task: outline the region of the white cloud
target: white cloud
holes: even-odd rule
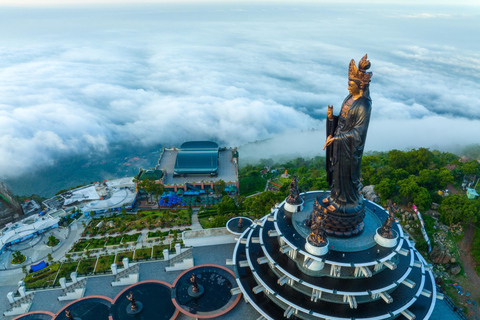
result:
[[[334,104],[337,113],[346,94],[347,66],[352,57],[357,60],[368,51],[374,74],[372,85],[373,113],[367,147],[371,149],[399,148],[413,146],[427,146],[466,142],[480,134],[480,113],[475,100],[480,88],[478,72],[480,58],[471,42],[452,43],[429,38],[422,30],[391,41],[391,32],[398,32],[396,22],[369,9],[356,16],[355,8],[286,6],[265,7],[240,5],[226,8],[213,6],[180,6],[121,8],[106,12],[96,9],[72,10],[32,10],[25,16],[6,10],[0,24],[0,88],[0,177],[12,176],[53,163],[58,157],[108,152],[111,144],[171,145],[194,139],[213,139],[234,147],[267,138],[280,145],[264,148],[277,154],[287,146],[308,154],[316,154],[323,144],[324,137],[308,138],[313,128],[322,131],[327,104]],[[352,38],[352,26],[365,32],[362,41]],[[464,28],[471,30],[479,23],[469,19]],[[443,27],[436,19],[426,19],[435,22],[440,34]],[[303,129],[302,139],[290,139]],[[412,132],[422,133],[416,140]],[[26,28],[30,24],[36,28]]]

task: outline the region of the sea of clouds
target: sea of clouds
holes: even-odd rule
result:
[[[164,5],[136,6],[94,6],[86,8],[1,8],[0,13],[0,178],[14,177],[38,168],[53,165],[57,159],[94,153],[107,155],[112,145],[177,145],[187,140],[213,139],[227,146],[243,146],[243,157],[258,158],[291,152],[306,156],[321,154],[324,138],[326,105],[333,104],[337,113],[347,92],[347,70],[350,59],[359,59],[368,52],[374,75],[371,86],[373,109],[366,148],[371,151],[423,147],[446,149],[460,145],[478,143],[480,134],[480,44],[469,31],[480,30],[480,8],[468,8],[383,6],[255,4],[235,5]],[[261,147],[253,147],[247,143],[269,138]]]

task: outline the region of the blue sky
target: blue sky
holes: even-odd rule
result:
[[[337,113],[347,92],[347,70],[350,59],[359,59],[367,52],[371,61],[373,112],[366,146],[368,150],[402,149],[421,146],[444,149],[477,142],[480,131],[480,109],[476,100],[480,92],[480,44],[474,30],[480,30],[480,7],[459,6],[363,5],[302,3],[236,4],[189,4],[103,5],[68,8],[59,6],[41,7],[3,7],[0,11],[0,177],[17,175],[38,167],[51,165],[60,157],[83,155],[93,152],[108,154],[110,144],[174,145],[186,140],[213,139],[230,146],[240,146],[253,141],[270,138],[271,143],[260,150],[245,149],[244,156],[250,153],[263,157],[285,152],[285,146],[305,156],[321,154],[326,106],[333,103]]]

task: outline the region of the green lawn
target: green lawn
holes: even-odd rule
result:
[[[53,282],[60,266],[60,264],[49,265],[47,268],[41,270],[34,273],[29,274],[24,278],[25,286],[28,289],[38,287],[50,286],[53,285]]]
[[[110,255],[106,256],[102,256],[99,258],[97,266],[95,271],[96,273],[101,272],[109,271],[111,267],[111,263],[112,265],[114,262],[115,256],[113,255]]]

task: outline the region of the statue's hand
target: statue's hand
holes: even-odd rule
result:
[[[334,139],[334,137],[330,135],[329,135],[326,140],[326,142],[322,150],[325,150],[325,148],[333,143]]]
[[[333,120],[334,119],[333,112],[333,105],[328,105],[327,110],[327,117],[329,120]]]

